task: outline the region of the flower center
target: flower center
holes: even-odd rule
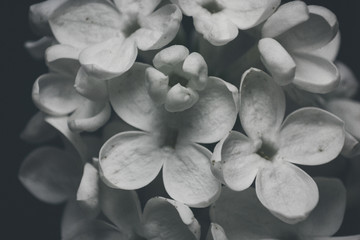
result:
[[[179,83],[183,86],[186,87],[188,83],[188,79],[187,79],[184,77],[176,73],[171,73],[169,76],[169,86],[171,87]]]
[[[278,152],[278,148],[276,147],[274,143],[267,141],[263,139],[262,140],[262,144],[260,148],[256,153],[263,158],[267,160],[272,160],[272,159],[276,154]]]
[[[165,131],[164,130],[163,138],[163,142],[161,143],[161,147],[168,147],[174,149],[176,145],[178,136],[178,131],[177,129],[169,128]]]
[[[215,1],[212,1],[205,3],[201,6],[204,8],[209,12],[211,13],[215,13],[219,12],[223,10],[223,7],[220,5]]]
[[[122,31],[125,36],[125,37],[129,37],[131,35],[139,29],[141,28],[140,23],[139,25],[138,19],[136,15],[129,15],[127,21],[127,22],[123,28]]]

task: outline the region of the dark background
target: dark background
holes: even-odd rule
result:
[[[36,35],[31,32],[28,22],[28,9],[30,5],[42,1],[30,0],[4,0],[0,2],[1,32],[1,49],[0,53],[1,65],[1,114],[1,149],[2,157],[0,161],[1,171],[1,209],[0,214],[2,221],[0,231],[1,239],[24,239],[53,240],[60,239],[60,223],[62,206],[54,206],[43,203],[31,196],[19,182],[17,176],[20,165],[25,156],[35,147],[21,141],[18,136],[29,119],[37,111],[31,100],[32,84],[38,76],[47,71],[43,62],[32,59],[23,47],[24,41],[39,39]],[[313,0],[304,2],[324,6],[333,11],[338,17],[342,38],[340,53],[338,58],[349,66],[360,80],[360,66],[359,62],[360,46],[360,1],[352,0]]]

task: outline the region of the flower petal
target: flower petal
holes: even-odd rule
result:
[[[131,39],[125,39],[125,41],[123,37],[119,37],[115,38],[111,38],[107,40],[93,45],[89,47],[84,49],[79,56],[79,60],[85,71],[90,75],[101,80],[102,79],[104,80],[119,76],[131,68],[135,61],[137,54],[137,48],[135,42]]]
[[[57,74],[53,73],[49,73],[40,76],[35,82],[33,86],[32,93],[32,97],[35,104],[39,109],[48,114],[57,116],[64,115],[68,114],[74,111],[83,99],[75,90],[73,86],[74,80],[64,75]]]
[[[322,47],[316,50],[315,51],[315,55],[320,56],[327,59],[331,61],[335,61],[338,55],[340,48],[341,41],[341,37],[340,30],[336,35],[329,43]]]
[[[219,225],[215,223],[211,223],[207,238],[207,240],[228,240],[228,239],[223,228]]]
[[[171,153],[171,159],[167,159],[164,164],[163,173],[164,186],[169,195],[174,199],[193,207],[205,207],[210,205],[217,197],[220,192],[220,184],[211,173],[210,166],[210,161],[211,153],[205,148],[196,144],[187,145],[177,144],[174,152]]]
[[[116,6],[121,12],[126,14],[127,13],[131,14],[136,13],[146,15],[150,14],[158,5],[161,1],[162,0],[149,0],[145,1],[139,0],[114,0],[114,2]]]
[[[263,63],[268,70],[271,74],[274,80],[280,85],[286,85],[290,83],[294,79],[295,75],[296,64],[293,59],[289,54],[276,40],[269,38],[264,38],[259,41],[258,46],[261,55],[261,59]]]
[[[208,68],[206,63],[204,59],[199,53],[195,52],[193,52],[187,57],[186,58],[183,64],[182,69],[185,73],[190,75],[189,87],[190,87],[197,90],[203,90],[206,86],[208,79]]]
[[[81,206],[89,211],[92,211],[97,213],[100,209],[99,200],[99,175],[97,169],[87,162],[84,167],[83,175],[78,189],[77,191],[76,198],[79,203]]]
[[[83,66],[78,71],[75,79],[75,83],[74,87],[78,93],[87,98],[94,101],[104,101],[108,99],[108,97],[107,82],[99,79],[97,79],[87,73]]]
[[[35,59],[43,59],[45,54],[46,49],[52,45],[54,41],[54,39],[50,37],[43,37],[38,40],[34,41],[26,41],[24,45],[29,54]]]
[[[143,216],[142,227],[143,235],[148,239],[155,239],[164,240],[168,239],[177,240],[195,240],[200,239],[200,226],[194,216],[189,207],[185,205],[178,202],[160,197],[156,197],[149,200],[146,204],[144,210]]]
[[[260,170],[256,178],[256,193],[261,203],[273,214],[281,220],[287,223],[293,224],[305,219],[315,207],[318,202],[319,195],[317,187],[312,178],[299,168],[289,163],[274,163]]]
[[[254,27],[262,22],[268,18],[274,12],[281,2],[280,0],[248,0],[244,1],[232,0],[218,0],[217,2],[225,7],[223,10],[224,14],[226,14],[227,18],[235,24],[239,29],[244,30]]]
[[[179,139],[195,142],[208,143],[216,142],[226,135],[231,130],[235,123],[237,112],[237,106],[236,104],[238,91],[234,86],[218,78],[213,77],[209,77],[205,90],[199,92],[199,99],[196,104],[191,107],[191,108],[180,113],[172,116],[172,121],[179,134]]]
[[[145,76],[145,84],[149,95],[155,103],[160,104],[166,103],[165,102],[166,96],[169,90],[169,78],[161,72],[153,67],[150,67],[146,69]]]
[[[169,90],[166,97],[165,102],[165,109],[170,112],[180,112],[190,108],[197,102],[199,98],[199,94],[191,88],[185,87],[178,83]]]
[[[163,121],[162,115],[164,111],[159,109],[151,99],[147,92],[145,85],[145,70],[150,66],[143,64],[135,63],[133,67],[127,72],[121,76],[110,80],[108,89],[109,89],[110,100],[113,108],[117,115],[130,125],[145,131],[155,131],[161,126]]]
[[[321,109],[308,107],[300,109],[294,112],[287,117],[282,126],[280,132],[280,143],[277,158],[299,164],[306,165],[318,165],[326,163],[338,156],[344,144],[345,136],[344,123],[334,115]]]
[[[75,77],[78,70],[79,70],[80,64],[78,60],[80,52],[80,50],[68,45],[59,44],[51,46],[47,49],[45,55],[46,63],[50,70],[61,74],[65,74],[73,78]]]
[[[52,147],[43,147],[35,150],[29,154],[20,167],[19,178],[23,185],[35,196],[39,199],[45,202],[55,204],[60,203],[75,195],[79,183],[81,178],[81,169],[74,157],[62,150]]]
[[[239,115],[242,126],[247,134],[252,139],[265,138],[270,141],[278,132],[285,113],[285,97],[283,92],[281,89],[267,74],[260,70],[252,68],[244,73],[242,79],[240,87],[240,104],[239,108],[240,110]]]
[[[121,29],[121,16],[115,7],[110,2],[103,0],[71,0],[64,4],[54,12],[49,21],[52,31],[56,38],[61,44],[65,44],[82,49],[93,44],[102,42],[112,38],[122,36]]]
[[[293,83],[298,87],[304,90],[314,93],[327,93],[335,90],[338,85],[340,81],[340,77],[339,72],[336,66],[330,61],[320,57],[314,55],[308,54],[297,54],[292,57],[295,61],[296,65],[295,79]]]
[[[309,11],[307,6],[305,2],[299,1],[294,1],[283,4],[279,7],[274,14],[271,15],[265,22],[262,28],[262,37],[267,38],[273,38],[279,36],[285,32],[298,25],[308,20],[309,18]]]
[[[189,50],[185,47],[181,45],[173,45],[171,46],[166,48],[162,50],[154,56],[153,63],[155,67],[156,68],[165,74],[169,74],[171,72],[176,68],[182,65],[184,61],[188,56],[189,54]]]
[[[116,135],[107,141],[100,150],[99,157],[102,178],[109,186],[128,190],[141,188],[150,183],[158,174],[164,161],[168,158],[168,154],[160,148],[159,144],[154,137],[147,133],[136,131],[131,132],[124,132]]]
[[[249,187],[253,182],[257,174],[259,169],[265,164],[265,160],[256,153],[257,147],[251,140],[244,135],[238,132],[231,131],[225,140],[221,152],[222,172],[224,180],[227,186],[233,190],[238,191],[244,190]]]
[[[346,191],[345,187],[340,180],[336,179],[326,178],[317,178],[315,180],[318,186],[319,190],[319,201],[317,205],[306,220],[299,223],[295,226],[298,230],[303,236],[320,237],[325,237],[334,235],[339,229],[342,223],[343,217],[345,212],[346,198]]]
[[[139,49],[144,51],[158,49],[165,46],[172,41],[175,37],[179,29],[182,18],[182,14],[180,10],[176,5],[172,4],[165,5],[146,17],[140,18],[139,24],[142,27],[130,36],[134,38]]]
[[[343,148],[341,152],[342,155],[348,158],[352,158],[356,156],[360,155],[360,144],[358,140],[356,138],[346,131],[345,136],[345,140]]]

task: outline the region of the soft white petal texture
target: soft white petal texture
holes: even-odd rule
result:
[[[269,75],[260,70],[252,68],[245,72],[243,75],[240,87],[240,104],[239,108],[240,110],[239,115],[242,126],[249,137],[253,139],[264,138],[271,141],[273,137],[278,132],[284,116],[285,110],[285,97],[282,90],[272,79]]]
[[[198,4],[204,2],[202,1],[184,0],[171,0],[171,2],[178,5],[181,9],[184,15],[190,16],[194,16],[194,14],[200,14],[204,12],[204,10],[200,4]]]
[[[110,105],[107,101],[103,102],[97,102],[89,100],[85,100],[82,105],[81,103],[79,106],[71,115],[68,120],[68,124],[70,129],[75,132],[78,131],[82,131],[93,132],[97,130],[105,124],[109,119],[111,115],[111,109]]]
[[[279,36],[285,32],[298,25],[308,20],[309,18],[309,11],[307,6],[305,2],[299,1],[294,1],[283,4],[279,7],[276,12],[267,19],[264,24],[262,28],[262,37],[267,38],[273,38]]]
[[[310,15],[308,20],[292,28],[277,38],[288,51],[297,52],[305,52],[309,53],[322,47],[329,43],[336,35],[338,31],[338,23],[335,15],[329,10],[323,7],[317,6],[308,6],[309,11]]]
[[[164,161],[168,158],[170,158],[168,152],[165,150],[160,148],[160,144],[155,137],[147,133],[136,131],[131,132],[124,132],[116,135],[107,141],[100,150],[99,157],[102,178],[109,186],[128,190],[141,188],[150,183],[159,173]]]
[[[114,0],[115,5],[116,5],[120,12],[125,13],[130,13],[128,14],[135,13],[139,13],[145,15],[147,15],[151,13],[157,6],[161,1],[162,0],[149,0],[145,1],[141,0]]]
[[[347,130],[351,134],[355,137],[355,138],[360,139],[360,130],[359,126],[360,114],[360,104],[359,102],[348,99],[342,98],[344,99],[334,99],[329,101],[326,106],[329,111],[338,116],[345,122],[345,126]]]
[[[42,143],[52,139],[56,136],[57,133],[56,133],[55,129],[45,122],[43,113],[39,111],[30,119],[22,132],[20,136],[22,140],[32,143]]]
[[[337,179],[317,178],[315,180],[318,186],[319,192],[319,200],[318,204],[306,220],[297,224],[296,227],[299,233],[304,236],[315,237],[325,237],[334,235],[339,229],[342,223],[343,217],[345,212],[346,198],[346,191],[345,187],[341,181]]]
[[[84,208],[89,210],[90,211],[96,211],[96,212],[100,209],[99,202],[99,176],[98,172],[95,167],[90,164],[91,163],[86,163],[84,167],[83,175],[78,189],[77,191],[76,198],[80,205]]]
[[[334,63],[338,69],[340,76],[340,82],[337,88],[333,91],[326,95],[326,97],[331,99],[334,98],[350,98],[354,96],[357,92],[359,88],[359,84],[357,79],[351,69],[347,66],[341,62],[338,61]]]
[[[53,73],[49,73],[40,76],[35,82],[33,86],[32,93],[32,98],[35,104],[39,109],[48,114],[57,116],[69,114],[75,110],[79,104],[83,99],[75,90],[73,86],[74,80],[66,75],[62,75]]]
[[[211,223],[208,233],[207,238],[207,240],[228,240],[228,239],[223,228],[219,225],[215,223]]]
[[[223,11],[227,18],[235,24],[238,28],[243,30],[248,29],[254,27],[262,22],[268,18],[276,9],[280,5],[281,1],[279,0],[247,0],[243,1],[235,0],[217,0],[217,2],[224,7]]]
[[[312,107],[299,109],[288,116],[281,127],[279,149],[277,159],[288,161],[299,164],[306,165],[317,165],[326,163],[332,160],[339,155],[343,146],[345,139],[345,133],[343,121],[332,114],[319,108],[313,108]]]
[[[315,55],[319,56],[323,56],[322,57],[330,60],[331,61],[335,61],[338,55],[340,48],[341,41],[341,37],[340,30],[336,35],[329,43],[322,47],[316,50],[315,51]]]
[[[355,156],[360,155],[360,144],[358,140],[352,135],[346,131],[345,136],[345,140],[343,148],[341,152],[342,155],[349,158],[353,158]]]
[[[195,240],[199,239],[200,235],[200,226],[194,216],[189,207],[181,203],[171,200],[160,197],[156,197],[149,200],[146,204],[144,210],[142,224],[142,234],[146,239],[169,240],[167,239],[176,240]]]
[[[208,78],[208,68],[206,63],[204,59],[199,53],[195,52],[193,52],[186,58],[183,64],[182,69],[185,73],[189,74],[190,76],[189,86],[197,90],[203,90],[206,86]]]
[[[62,44],[67,44],[81,49],[91,45],[105,41],[112,38],[122,36],[121,29],[121,22],[122,20],[120,14],[115,7],[109,2],[105,0],[71,0],[64,4],[54,12],[49,21],[53,33],[58,41]]]
[[[262,61],[265,66],[271,74],[274,80],[280,85],[286,85],[290,83],[293,79],[295,75],[296,64],[293,59],[287,51],[282,47],[280,43],[275,40],[271,38],[264,38],[259,41],[258,46]]]
[[[45,50],[53,44],[54,40],[53,38],[49,37],[43,37],[38,40],[33,41],[29,41],[25,42],[24,46],[31,56],[35,59],[43,59],[45,54]]]
[[[210,143],[218,141],[228,133],[232,128],[234,126],[237,114],[237,107],[236,103],[237,99],[238,91],[236,87],[218,78],[213,77],[209,77],[207,85],[204,90],[199,92],[199,101],[189,109],[177,114],[173,115],[169,121],[172,121],[179,134],[179,138],[185,141],[189,141],[205,143]]]
[[[261,203],[271,212],[282,221],[292,224],[296,223],[305,219],[315,207],[318,202],[319,196],[318,189],[313,179],[302,170],[294,165],[285,162],[283,163],[273,163],[263,168],[258,172],[255,183],[256,189],[256,193]]]
[[[145,76],[145,84],[148,91],[148,93],[154,102],[158,104],[162,104],[165,102],[166,96],[169,90],[169,80],[168,76],[164,75],[163,73],[152,67],[150,67],[146,69]]]
[[[84,68],[85,67],[81,67],[78,71],[75,79],[75,83],[74,87],[78,93],[86,98],[87,98],[94,101],[103,101],[108,99],[108,97],[107,82],[100,79],[98,79],[88,74]]]
[[[189,54],[189,50],[185,47],[181,45],[173,45],[169,47],[162,50],[154,56],[153,63],[155,67],[156,68],[165,74],[168,74],[174,70],[174,68],[181,67],[181,66],[186,58],[187,58]]]
[[[138,230],[139,225],[141,217],[141,209],[139,199],[137,193],[134,191],[127,191],[119,189],[114,189],[107,186],[102,182],[100,185],[100,201],[101,209],[106,217],[113,223],[114,223],[121,232],[129,237],[133,235],[135,230]]]
[[[238,132],[231,131],[227,138],[226,138],[222,147],[221,154],[222,173],[226,185],[233,190],[237,191],[241,191],[249,187],[253,182],[260,168],[266,164],[266,160],[257,154],[256,153],[258,147],[248,138],[244,135]]]
[[[227,134],[224,138],[223,138],[216,144],[211,157],[211,168],[212,174],[216,177],[218,181],[225,185],[224,176],[223,178],[222,164],[221,159],[222,161],[222,155],[221,157],[222,149],[223,145],[228,136]]]
[[[180,10],[176,5],[172,4],[165,5],[146,17],[140,18],[139,25],[140,23],[141,28],[131,35],[131,38],[134,38],[139,49],[144,51],[158,49],[166,45],[172,41],[175,37],[179,29],[182,18],[182,14]]]
[[[177,144],[175,150],[171,150],[170,157],[165,161],[163,169],[163,177],[165,189],[172,198],[189,206],[196,207],[205,207],[210,205],[217,197],[220,192],[220,184],[211,173],[210,166],[210,162],[211,152],[202,146],[195,144],[184,145],[182,144]]]
[[[108,90],[109,88],[110,101],[114,110],[120,118],[121,118],[126,122],[131,125],[142,130],[149,131],[155,131],[163,124],[162,110],[159,109],[151,99],[147,92],[145,85],[145,70],[150,66],[136,62],[131,69],[120,77],[110,80]]]
[[[254,188],[250,188],[243,191],[237,192],[231,190],[223,186],[220,197],[215,203],[210,210],[210,215],[211,221],[220,225],[224,228],[226,235],[230,240],[247,239],[252,240],[267,239],[271,237],[281,239],[286,236],[289,237],[294,232],[291,228],[292,225],[288,225],[275,218],[259,201],[256,195]],[[295,237],[290,239],[296,239],[296,234]]]
[[[293,56],[296,64],[296,68],[295,79],[293,83],[298,87],[304,90],[314,93],[327,93],[333,91],[338,85],[340,80],[340,76],[337,68],[332,62],[328,60],[314,55],[308,54],[297,54]]]
[[[80,51],[81,50],[68,45],[58,44],[52,46],[47,49],[45,55],[46,63],[50,70],[61,74],[65,74],[73,78],[76,74],[79,69],[80,65],[80,64],[78,60],[80,52]]]
[[[119,37],[115,38],[111,38],[107,40],[93,45],[89,47],[84,49],[79,56],[79,60],[85,71],[90,75],[100,80],[104,80],[112,78],[120,75],[129,70],[134,63],[137,55],[137,47],[135,43],[132,39],[125,39],[125,41],[123,37]]]
[[[236,38],[238,34],[238,29],[236,25],[226,18],[226,14],[220,12],[215,14],[209,15],[211,14],[206,14],[199,16],[193,16],[194,26],[197,31],[202,34],[205,39],[209,41],[212,45],[219,46],[224,45]]]
[[[170,112],[180,112],[190,108],[198,101],[199,97],[199,93],[190,88],[185,87],[178,83],[169,90],[166,97],[165,102],[165,109]]]
[[[81,169],[76,158],[64,151],[53,147],[41,147],[30,153],[21,165],[19,173],[19,178],[23,185],[37,198],[45,202],[55,204],[60,203],[75,195],[79,183],[81,178]]]

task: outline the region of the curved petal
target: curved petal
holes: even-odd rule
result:
[[[180,67],[188,56],[189,55],[189,51],[185,46],[179,45],[173,45],[171,46],[166,48],[162,50],[156,54],[153,60],[153,63],[155,67],[156,68],[165,74],[169,74],[170,73],[176,68]]]
[[[273,38],[279,36],[294,27],[308,20],[309,18],[309,11],[307,6],[305,2],[299,1],[293,1],[284,4],[279,7],[274,14],[271,15],[265,22],[262,28],[262,37],[267,38]]]
[[[50,37],[43,37],[35,41],[26,41],[24,45],[24,46],[33,59],[43,59],[45,54],[46,49],[52,45],[54,41],[54,39]]]
[[[237,106],[236,104],[238,91],[234,86],[218,78],[213,77],[209,77],[205,90],[199,92],[199,100],[189,109],[177,114],[172,115],[169,120],[179,132],[179,140],[206,143],[216,142],[226,135],[234,126],[237,114]]]
[[[53,73],[49,73],[40,76],[35,82],[33,86],[32,93],[32,98],[35,104],[39,109],[48,114],[57,116],[66,115],[74,111],[83,99],[75,90],[73,86],[74,80],[64,75],[57,74]]]
[[[337,68],[332,62],[328,60],[314,55],[308,54],[297,54],[293,56],[293,58],[296,64],[295,78],[293,82],[296,86],[304,90],[314,93],[327,93],[335,90],[338,85],[340,81],[340,77],[339,72]]]
[[[145,15],[147,15],[151,13],[158,5],[161,1],[162,0],[149,0],[145,1],[139,0],[114,0],[114,2],[116,6],[121,12],[126,14],[127,12],[128,14],[139,13]]]
[[[289,163],[273,163],[261,169],[258,173],[255,184],[256,188],[256,193],[261,203],[273,214],[281,220],[287,223],[293,224],[305,219],[315,207],[318,202],[319,197],[318,188],[312,178],[299,168]]]
[[[341,37],[340,30],[336,35],[329,43],[322,47],[316,50],[315,51],[315,55],[320,56],[327,59],[331,61],[335,61],[338,55],[340,48],[341,41]]]
[[[93,44],[102,42],[112,38],[122,36],[121,29],[121,16],[115,7],[110,2],[103,0],[72,0],[66,2],[51,15],[49,22],[51,29],[56,38],[61,44],[65,44],[82,49]]]
[[[266,160],[259,156],[256,152],[258,150],[256,145],[248,138],[244,135],[238,132],[231,131],[225,140],[222,147],[221,152],[222,172],[224,180],[227,186],[233,190],[237,191],[241,191],[249,187],[253,182],[256,176],[259,169],[264,165]]]
[[[341,181],[337,179],[323,178],[316,178],[315,181],[317,183],[319,191],[319,201],[317,205],[306,220],[299,223],[295,226],[302,235],[312,237],[325,237],[334,235],[339,229],[342,223],[345,211],[346,199],[346,191],[345,187]]]
[[[165,161],[163,171],[163,177],[165,189],[172,198],[189,206],[196,207],[205,207],[210,205],[217,197],[220,192],[220,184],[211,173],[210,166],[210,161],[211,153],[205,148],[197,144],[185,145],[179,144],[175,146],[175,151],[171,153],[171,157]]]
[[[99,160],[102,178],[109,186],[127,190],[136,189],[143,187],[150,183],[159,173],[164,161],[169,157],[167,152],[160,148],[156,138],[149,134],[137,131],[131,132],[124,132],[116,135],[108,140],[101,149],[99,155]]]
[[[211,223],[208,233],[207,238],[205,239],[210,240],[228,240],[228,239],[223,228],[219,225],[215,223]]]
[[[280,85],[286,85],[290,83],[294,79],[295,75],[296,64],[293,59],[290,55],[276,40],[269,38],[264,38],[259,41],[258,46],[262,61],[265,66],[271,74],[274,80]]]
[[[348,158],[352,158],[356,156],[360,155],[360,144],[358,140],[356,138],[346,131],[345,136],[345,140],[343,148],[341,152],[342,155]]]
[[[256,26],[268,18],[274,12],[281,2],[280,0],[249,0],[245,1],[231,0],[218,0],[216,1],[224,7],[223,11],[225,15],[226,13],[227,18],[235,24],[239,29],[244,30],[252,28]]]
[[[55,204],[60,203],[75,195],[79,183],[81,178],[81,169],[75,158],[66,152],[53,147],[43,147],[35,150],[28,155],[20,167],[19,178],[23,185],[35,196],[39,199],[45,202]]]
[[[199,90],[203,90],[206,86],[208,79],[208,68],[206,63],[204,59],[199,53],[195,52],[193,52],[186,58],[183,64],[182,69],[186,74],[189,74],[190,78],[189,84],[188,86],[194,89]]]
[[[178,5],[181,9],[184,15],[191,16],[197,16],[203,13],[204,11],[203,7],[200,5],[198,1],[188,0],[171,0],[171,2]]]
[[[137,56],[137,47],[135,43],[132,39],[125,39],[125,41],[123,37],[119,37],[115,38],[111,38],[107,40],[93,45],[84,49],[79,56],[79,60],[82,66],[87,73],[91,76],[99,79],[100,80],[105,80],[116,77],[122,74],[131,68],[135,61]]]
[[[51,46],[47,49],[45,55],[46,63],[50,70],[61,74],[65,74],[73,78],[75,77],[78,70],[79,70],[80,64],[78,60],[80,52],[80,50],[68,45],[59,44]]]
[[[75,79],[75,83],[74,87],[78,93],[87,98],[94,101],[104,101],[108,99],[108,97],[107,82],[100,79],[97,79],[87,73],[83,66],[78,71]]]
[[[144,51],[158,49],[165,46],[172,41],[175,37],[179,29],[182,18],[182,14],[180,10],[176,5],[172,4],[167,4],[157,10],[149,15],[140,19],[139,24],[142,27],[129,37],[134,38],[138,47],[138,48]]]
[[[109,102],[96,102],[89,100],[83,102],[83,104],[78,107],[71,115],[68,120],[68,124],[70,129],[75,132],[78,131],[82,131],[93,132],[97,130],[105,124],[109,119],[111,115],[111,108]]]
[[[199,94],[191,88],[185,87],[179,83],[174,86],[170,88],[170,89],[167,93],[165,101],[165,109],[170,112],[180,112],[186,110],[190,108],[197,102],[199,98]]]
[[[279,159],[303,165],[318,165],[326,163],[338,156],[342,149],[345,139],[344,123],[340,119],[328,112],[317,108],[303,108],[294,112],[287,117],[282,126],[280,132],[280,141],[278,154],[276,157]]]
[[[159,105],[164,103],[168,92],[170,87],[169,86],[169,77],[165,75],[161,72],[153,67],[150,67],[146,69],[145,76],[145,84],[149,95],[155,103],[159,104]]]
[[[160,110],[151,99],[147,92],[145,85],[145,70],[150,66],[143,64],[135,63],[133,67],[127,72],[121,76],[110,80],[108,90],[109,88],[110,101],[113,108],[117,115],[130,125],[145,131],[156,131],[162,123],[164,110]]]
[[[79,205],[89,211],[97,213],[100,209],[99,200],[99,175],[97,169],[89,163],[85,163],[84,169],[82,177],[76,196],[76,200],[79,201]]]
[[[264,138],[271,140],[278,132],[285,113],[285,96],[282,90],[267,74],[260,70],[252,68],[243,74],[243,75],[240,87],[240,104],[239,108],[240,110],[239,115],[242,126],[249,137],[253,139]]]
[[[174,240],[196,240],[200,238],[200,226],[194,216],[190,208],[185,205],[178,202],[160,197],[156,197],[149,200],[146,204],[144,209],[142,225],[142,231],[144,236],[148,239],[152,239],[165,240],[169,239]]]

